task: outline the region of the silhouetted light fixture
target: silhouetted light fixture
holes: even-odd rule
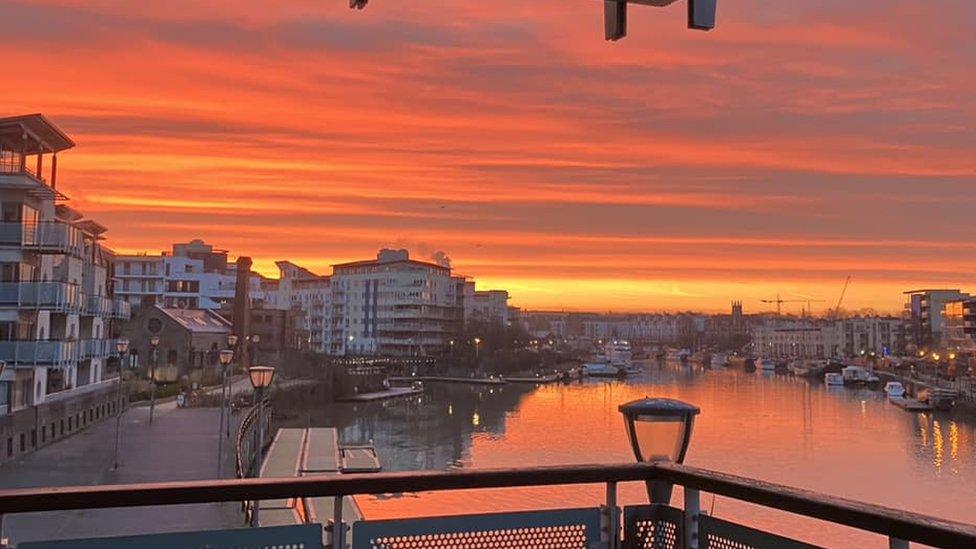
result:
[[[624,417],[629,439],[636,459],[640,462],[652,462],[661,461],[679,463],[683,462],[689,446],[695,417],[701,410],[697,407],[677,400],[664,398],[645,398],[623,404],[618,408]],[[648,490],[652,503],[669,503],[672,491],[672,484],[656,482],[648,482]]]

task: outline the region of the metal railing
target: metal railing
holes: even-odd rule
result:
[[[105,358],[117,355],[117,339],[90,339],[79,341],[79,359],[100,358]]]
[[[42,222],[0,222],[0,245],[11,245],[42,252],[61,253],[71,254],[80,256],[84,251],[84,240],[81,231],[66,223],[59,221],[44,221]]]
[[[49,310],[61,312],[77,312],[82,309],[83,299],[79,289],[76,285],[63,282],[1,282],[0,287],[0,306],[7,307],[15,307],[19,309],[30,309]]]
[[[63,367],[78,361],[78,351],[77,342],[73,341],[51,340],[28,340],[26,341],[0,341],[0,360],[9,365],[20,366],[27,366],[44,365],[54,367]]]
[[[353,547],[367,547],[366,532],[401,539],[410,543],[422,536],[456,535],[463,531],[489,535],[518,529],[556,528],[570,514],[577,519],[597,511],[602,515],[599,545],[566,544],[575,547],[605,547],[612,549],[641,541],[641,547],[680,548],[717,547],[808,546],[800,542],[711,517],[700,511],[699,498],[702,491],[886,536],[891,547],[908,547],[908,541],[943,547],[976,547],[976,526],[960,523],[684,465],[662,464],[585,465],[510,469],[490,469],[200,481],[105,486],[51,487],[0,491],[0,514],[82,509],[321,497],[340,497],[368,494],[563,485],[602,484],[606,486],[606,504],[598,508],[452,517],[450,521],[427,519],[407,519],[392,521],[359,521],[353,527]],[[669,482],[684,487],[684,508],[656,505],[618,508],[617,489],[619,482]],[[344,547],[344,528],[337,528],[331,542],[333,547]],[[342,505],[336,505],[333,524],[342,524]],[[507,546],[534,547],[532,541]],[[653,545],[642,544],[652,535]]]

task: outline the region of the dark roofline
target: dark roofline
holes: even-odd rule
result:
[[[904,295],[908,295],[921,293],[936,292],[957,292],[962,293],[960,288],[927,288],[926,289],[922,289],[907,291],[903,292]]]
[[[7,126],[20,125],[28,130],[38,138],[43,140],[46,145],[52,149],[52,152],[59,152],[71,148],[75,146],[75,142],[64,133],[41,113],[33,113],[31,114],[0,118],[0,127]]]
[[[452,268],[438,264],[411,259],[387,261],[381,261],[377,259],[373,259],[371,260],[364,260],[346,263],[334,264],[332,265],[333,269],[365,266],[384,265],[407,264],[411,264],[428,267],[432,267],[448,271]]]

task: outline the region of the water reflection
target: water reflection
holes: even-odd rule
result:
[[[588,381],[571,385],[479,387],[430,383],[423,397],[357,405],[323,404],[324,395],[289,400],[294,408],[285,423],[338,426],[345,442],[373,440],[386,470],[443,469],[453,467],[496,467],[580,463],[623,462],[632,460],[617,405],[644,396],[675,397],[702,407],[688,458],[690,464],[974,523],[976,511],[969,503],[976,490],[976,429],[971,421],[952,414],[910,414],[888,403],[880,391],[831,387],[796,377],[725,370],[713,371],[681,364],[649,364],[643,374],[623,382]],[[501,495],[425,494],[418,498],[364,499],[360,502],[369,517],[436,514],[598,503],[603,490],[576,487],[526,491]],[[718,498],[715,513],[818,543],[836,545],[838,539],[860,544],[866,540],[853,532]],[[621,496],[624,501],[643,501],[643,489],[626,486]]]

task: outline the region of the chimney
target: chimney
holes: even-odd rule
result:
[[[248,352],[248,338],[250,334],[250,303],[249,286],[252,261],[250,257],[238,257],[236,264],[236,275],[235,294],[232,315],[232,331],[238,338],[237,348],[238,362],[245,369],[250,366],[250,358]]]

